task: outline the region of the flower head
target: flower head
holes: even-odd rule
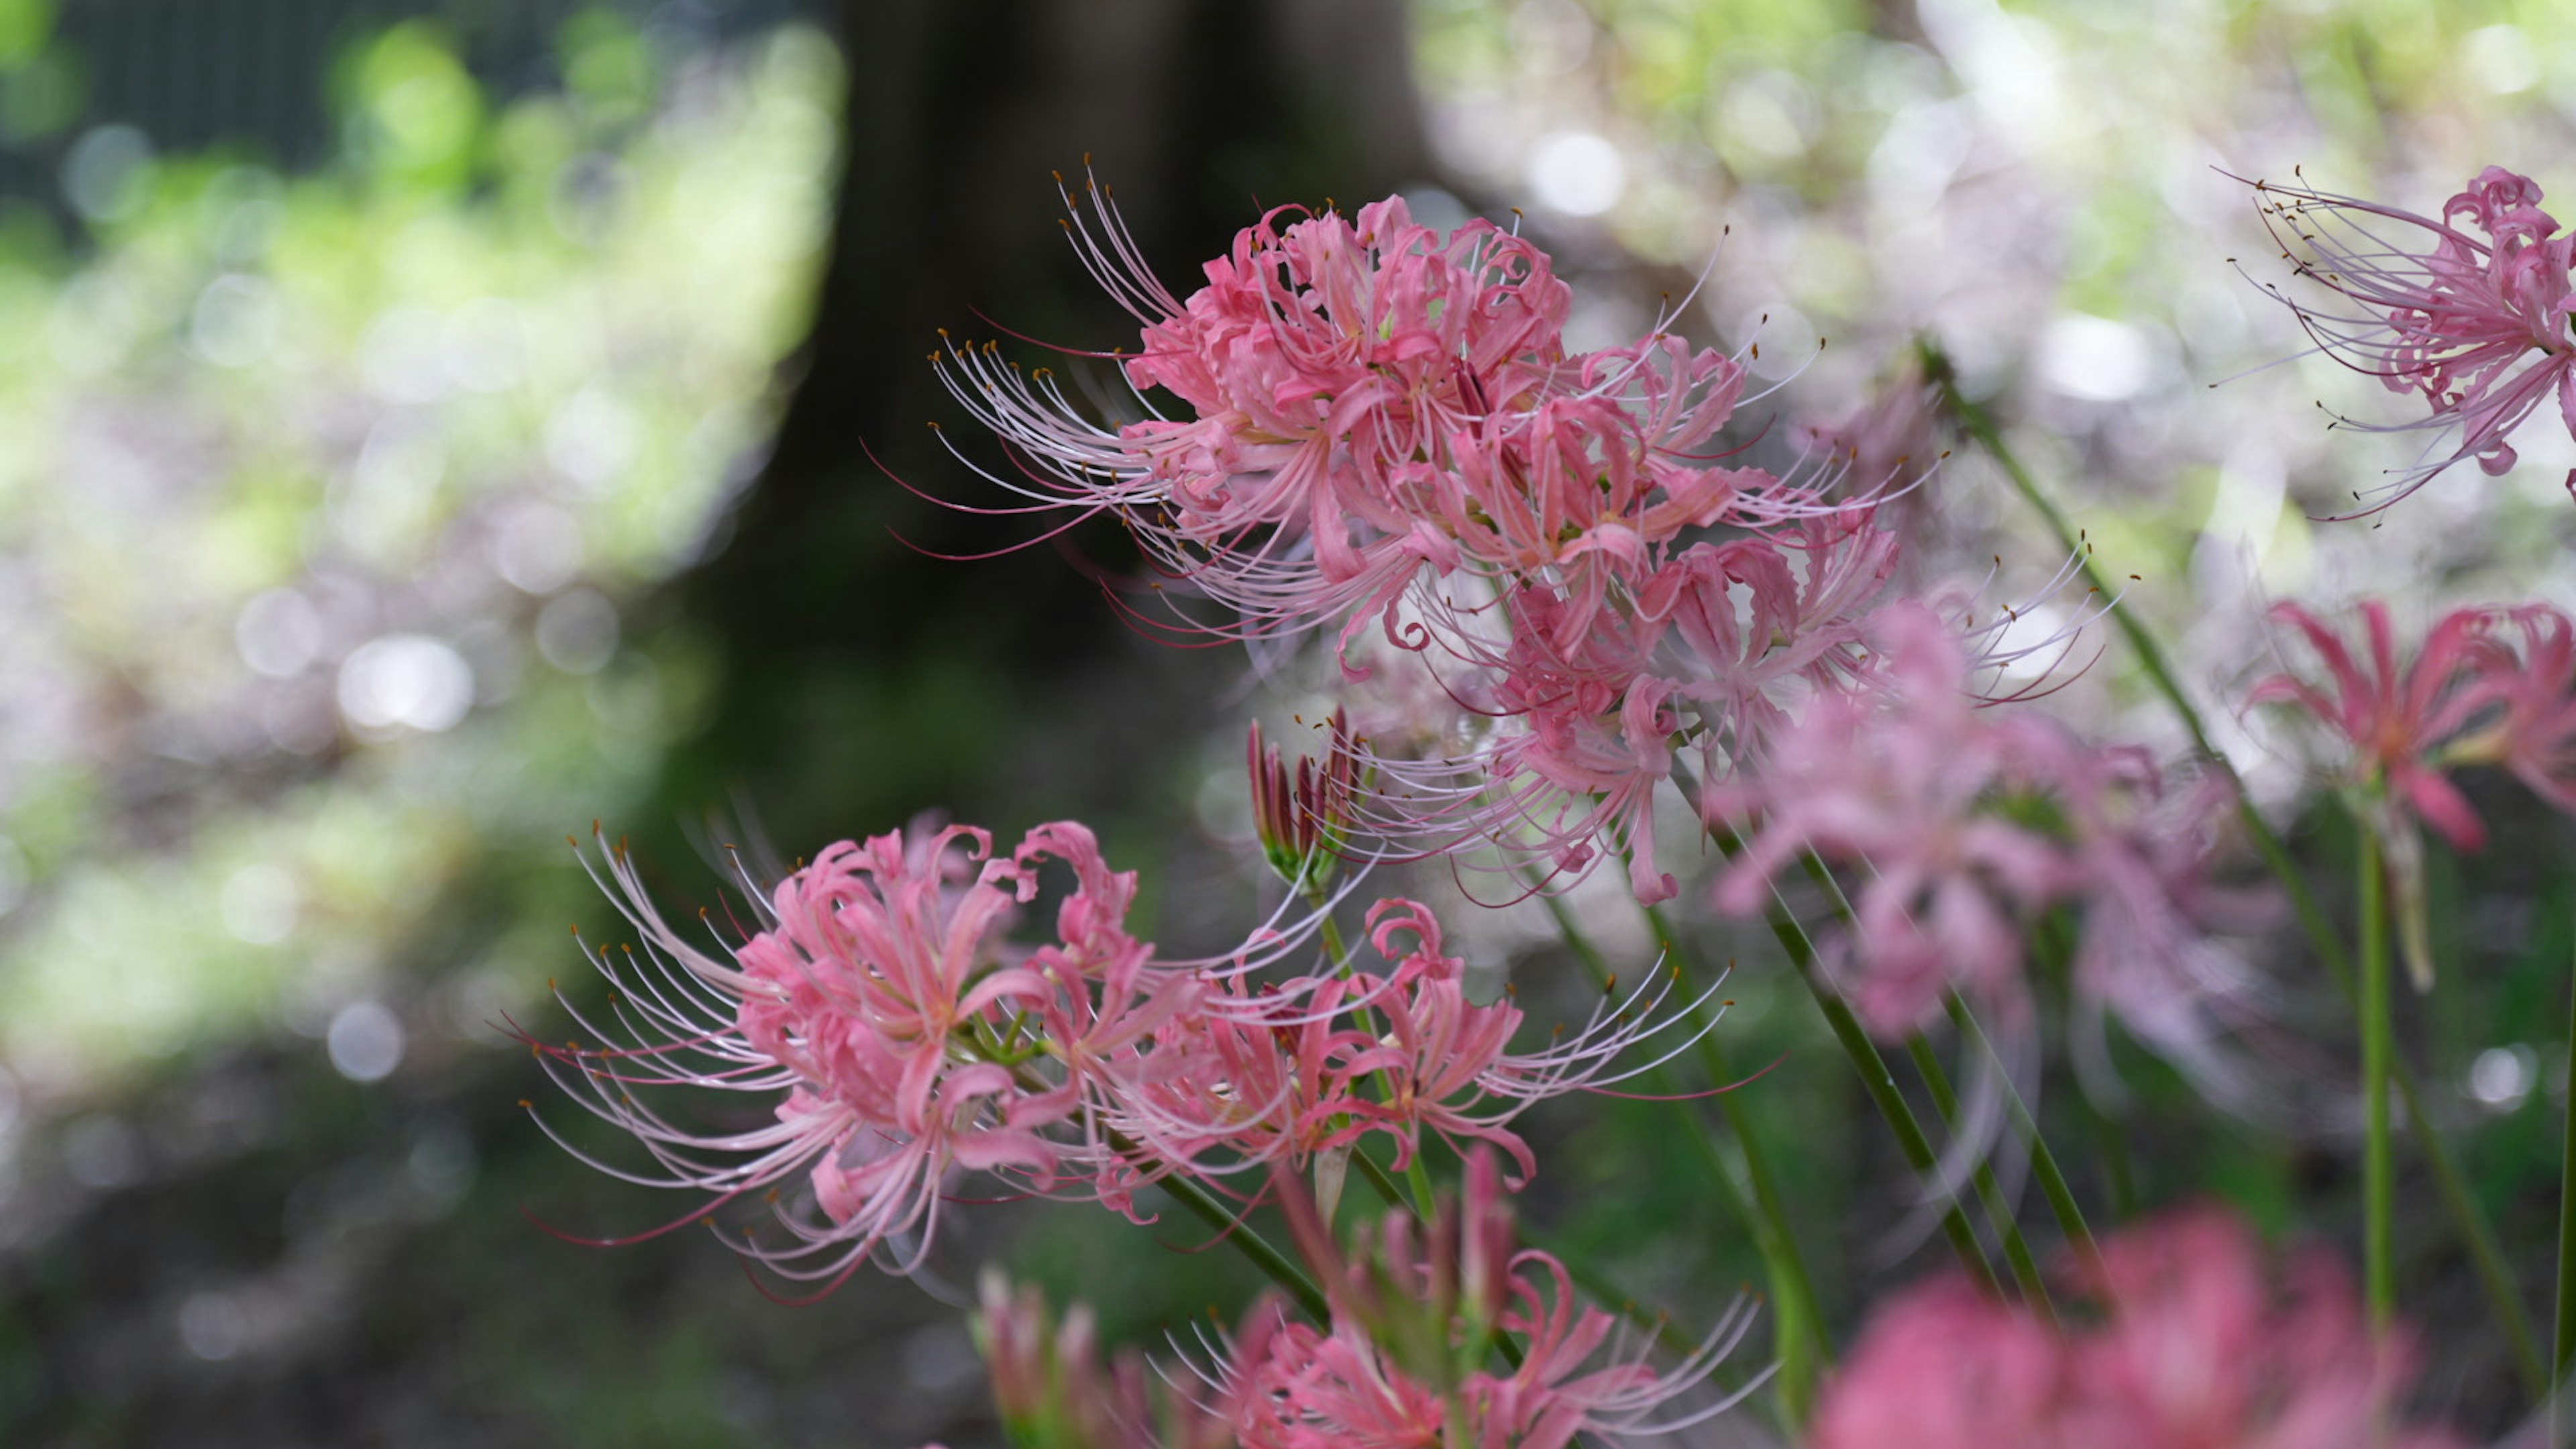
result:
[[[2576,429],[2576,337],[2570,334],[2572,240],[2539,205],[2542,190],[2528,178],[2491,166],[2446,202],[2439,219],[2298,186],[2255,181],[2257,205],[2298,276],[2331,294],[2333,301],[2313,308],[2266,288],[2291,306],[2321,351],[2426,405],[2424,418],[2393,425],[2336,424],[2368,431],[2431,431],[2422,460],[2363,497],[2365,514],[2388,507],[2458,461],[2474,457],[2489,476],[2503,474],[2517,461],[2508,435],[2553,395],[2570,427]]]
[[[838,1282],[873,1254],[908,1273],[929,1254],[952,1176],[983,1171],[1040,1191],[1096,1172],[1100,1146],[1076,1117],[1099,1092],[1098,1074],[1189,1001],[1188,980],[1159,966],[1123,926],[1135,877],[1107,869],[1087,829],[1062,822],[1035,830],[1012,856],[996,857],[988,833],[967,826],[835,844],[754,901],[762,927],[732,951],[702,947],[660,917],[622,846],[606,853],[613,896],[643,939],[643,953],[591,953],[615,987],[613,1029],[582,1022],[605,1046],[530,1044],[588,1110],[631,1133],[659,1170],[618,1176],[712,1195],[681,1221],[697,1221],[745,1195],[762,1195],[771,1209],[736,1245],[787,1279]],[[767,1125],[687,1128],[654,1099],[675,1085],[751,1095],[769,1102]],[[1032,949],[1009,944],[1004,935],[1048,859],[1069,862],[1077,875],[1052,939]]]
[[[2464,757],[2453,750],[2505,697],[2504,663],[2491,636],[2496,611],[2483,608],[2456,609],[2438,620],[2416,649],[2402,658],[2387,607],[2381,600],[2360,603],[2365,646],[2358,656],[2342,635],[2309,610],[2290,602],[2273,606],[2272,619],[2294,626],[2307,641],[2324,678],[2289,671],[2260,681],[2246,698],[2249,705],[2278,701],[2293,705],[2340,739],[2347,752],[2344,774],[2350,783],[2369,792],[2393,821],[2420,820],[2464,851],[2484,844],[2485,828],[2446,772]]]
[[[1734,1311],[1692,1352],[1660,1370],[1652,1361],[1651,1345],[1609,1313],[1580,1302],[1565,1267],[1545,1252],[1511,1249],[1509,1215],[1501,1208],[1499,1174],[1488,1156],[1471,1157],[1464,1203],[1445,1204],[1426,1231],[1397,1214],[1347,1254],[1334,1242],[1299,1184],[1283,1178],[1280,1187],[1300,1249],[1329,1295],[1331,1320],[1321,1327],[1279,1317],[1261,1335],[1238,1342],[1212,1375],[1229,1388],[1244,1449],[1564,1449],[1586,1435],[1617,1441],[1685,1429],[1731,1407],[1732,1396],[1688,1410],[1678,1408],[1751,1326],[1749,1310]],[[1523,1338],[1519,1364],[1498,1363],[1499,1336]]]

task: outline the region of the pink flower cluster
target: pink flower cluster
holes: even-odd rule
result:
[[[1722,774],[1779,725],[1790,700],[1859,668],[1864,621],[1882,601],[1898,550],[1863,498],[1830,500],[1819,485],[1850,463],[1829,458],[1802,484],[1726,461],[1714,440],[1744,396],[1743,364],[1656,330],[1628,345],[1569,355],[1562,340],[1570,296],[1543,252],[1481,220],[1444,234],[1416,223],[1399,197],[1344,214],[1279,208],[1245,231],[1185,302],[1151,277],[1105,196],[1067,223],[1089,269],[1141,321],[1143,350],[1123,363],[1146,419],[1113,429],[1087,421],[1049,372],[1023,373],[989,349],[949,346],[939,368],[958,400],[999,437],[1014,466],[985,474],[1040,507],[1117,515],[1167,577],[1155,587],[1183,630],[1268,642],[1333,625],[1347,676],[1367,678],[1370,654],[1436,680],[1432,699],[1471,736],[1457,753],[1365,752],[1383,779],[1362,821],[1397,853],[1495,847],[1484,868],[1576,874],[1624,854],[1641,900],[1668,899],[1678,886],[1656,863],[1652,810],[1687,746],[1706,775]],[[1224,606],[1225,623],[1188,614],[1192,598]],[[1154,413],[1156,394],[1178,398],[1187,416]]]
[[[2024,949],[2040,914],[2071,906],[2083,917],[2073,979],[2088,1001],[2110,1005],[2151,1039],[2182,1048],[2193,1040],[2190,1004],[2227,987],[2229,972],[2204,931],[2243,913],[2208,881],[2209,850],[2230,797],[2218,788],[2172,790],[2138,750],[2090,744],[2038,714],[1983,707],[1974,697],[1957,633],[1925,608],[1904,605],[1883,613],[1871,637],[1886,666],[1862,685],[1821,695],[1753,770],[1706,793],[1712,823],[1743,822],[1743,849],[1719,880],[1717,904],[1735,914],[1758,914],[1805,857],[1855,867],[1860,880],[1847,929],[1827,938],[1827,961],[1863,1022],[1886,1038],[1909,1036],[1940,1015],[1944,992],[1964,992],[1987,1014],[2011,1023],[2025,1016]]]
[[[898,1274],[924,1262],[959,1175],[982,1172],[1010,1191],[1091,1199],[1134,1215],[1139,1188],[1178,1173],[1213,1183],[1276,1164],[1294,1168],[1374,1134],[1394,1140],[1399,1170],[1432,1138],[1497,1146],[1529,1174],[1536,1164],[1509,1124],[1530,1101],[1627,1079],[1620,1055],[1676,1018],[1657,1014],[1672,984],[1643,983],[1534,1052],[1511,1050],[1524,1016],[1509,1000],[1475,1005],[1429,911],[1412,901],[1383,899],[1369,913],[1372,942],[1392,965],[1380,975],[1330,961],[1303,975],[1287,971],[1319,917],[1261,928],[1243,950],[1219,961],[1167,962],[1126,929],[1137,877],[1109,869],[1088,829],[1065,821],[1036,828],[1007,856],[971,826],[834,845],[760,900],[762,928],[733,950],[693,942],[660,917],[622,848],[606,852],[615,894],[645,949],[591,957],[616,988],[611,1022],[575,1019],[604,1045],[529,1043],[586,1108],[634,1136],[657,1169],[638,1173],[583,1157],[630,1180],[712,1194],[683,1223],[755,1194],[771,1209],[738,1246],[785,1279],[838,1283],[874,1254]],[[770,1105],[768,1122],[691,1127],[665,1112],[652,1089],[679,1086],[752,1094]],[[1053,861],[1073,874],[1050,935],[1034,947],[1010,941],[1008,928]]]
[[[1685,1429],[1729,1408],[1741,1394],[1680,1408],[1750,1326],[1750,1312],[1733,1313],[1694,1350],[1660,1371],[1650,1360],[1650,1344],[1609,1313],[1578,1303],[1565,1266],[1543,1251],[1515,1250],[1493,1160],[1482,1153],[1470,1160],[1464,1202],[1446,1201],[1427,1227],[1393,1214],[1355,1252],[1342,1251],[1292,1178],[1281,1185],[1302,1254],[1326,1287],[1330,1320],[1314,1325],[1290,1316],[1274,1297],[1258,1301],[1210,1362],[1158,1373],[1131,1351],[1104,1367],[1085,1310],[1077,1307],[1053,1325],[1039,1296],[988,1283],[977,1331],[987,1347],[997,1404],[1014,1443],[1080,1445],[1095,1449],[1565,1449],[1583,1437],[1614,1442]]]
[[[2564,421],[2576,430],[2576,344],[2567,315],[2576,308],[2576,238],[2559,234],[2558,223],[2539,207],[2541,188],[2529,178],[2490,165],[2445,204],[2438,218],[2294,185],[2255,181],[2257,207],[2299,276],[2332,294],[2334,302],[2319,308],[2288,301],[2319,349],[2398,392],[2416,394],[2427,407],[2426,416],[2400,425],[2364,425],[2343,418],[2337,425],[2375,432],[2430,430],[2433,435],[2418,463],[2394,471],[2393,481],[2364,495],[2364,514],[2388,507],[2463,458],[2475,458],[2487,475],[2502,475],[2518,461],[2508,436],[2554,394]]]
[[[2275,1284],[2249,1229],[2215,1208],[2183,1211],[2108,1239],[2095,1263],[2077,1265],[2073,1284],[2099,1301],[2100,1322],[2061,1330],[1961,1279],[1945,1278],[1912,1290],[1878,1312],[1822,1395],[1809,1439],[1810,1449],[1873,1449],[1896,1443],[1919,1449],[2335,1449],[2364,1444],[2393,1449],[2450,1449],[2462,1442],[2444,1431],[2401,1423],[2401,1402],[2414,1377],[2406,1338],[2371,1332],[2341,1265],[2316,1253],[2293,1259]]]

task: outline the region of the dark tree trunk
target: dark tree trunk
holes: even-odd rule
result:
[[[994,492],[937,448],[924,423],[942,419],[962,444],[979,443],[928,369],[938,330],[995,336],[981,316],[1072,347],[1133,345],[1135,324],[1101,298],[1064,243],[1050,171],[1078,178],[1086,153],[1115,191],[1147,255],[1180,293],[1264,204],[1383,195],[1429,170],[1397,0],[845,0],[840,16],[851,68],[846,177],[817,317],[774,453],[741,507],[732,543],[681,587],[674,602],[685,619],[719,631],[731,681],[710,735],[676,760],[670,805],[692,809],[739,786],[768,807],[782,845],[821,832],[885,829],[911,809],[1007,794],[1012,809],[1096,804],[1132,774],[1085,772],[1085,795],[1054,792],[1043,760],[994,776],[979,754],[1010,753],[1012,722],[1042,708],[1072,713],[1069,749],[1084,749],[1083,707],[1067,693],[1186,711],[1234,661],[1137,650],[1079,574],[1044,549],[981,563],[944,562],[902,547],[892,532],[938,553],[982,553],[1034,532],[1026,520],[978,518],[927,505],[890,480],[867,454],[929,493],[989,504]],[[1125,541],[1105,524],[1076,534],[1085,552],[1120,561]],[[1189,723],[1167,718],[1155,731],[1179,744]],[[1119,721],[1089,720],[1103,744]]]

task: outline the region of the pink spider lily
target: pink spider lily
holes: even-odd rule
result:
[[[2101,1320],[2058,1329],[1951,1276],[1911,1289],[1878,1311],[1821,1397],[1809,1440],[1812,1449],[1853,1449],[1899,1442],[1925,1449],[2333,1449],[2364,1444],[2400,1449],[2452,1449],[2461,1442],[2446,1431],[2402,1422],[2399,1405],[2415,1374],[2407,1336],[2375,1333],[2365,1324],[2347,1275],[2331,1258],[2313,1254],[2293,1259],[2278,1278],[2267,1271],[2256,1239],[2240,1221],[2215,1209],[2197,1207],[2133,1227],[2103,1242],[2098,1260],[2077,1265],[2067,1276],[2101,1305]]]
[[[2541,189],[2527,178],[2489,166],[2434,219],[2360,199],[2260,181],[2253,183],[2264,220],[2298,276],[2332,293],[2339,302],[2310,308],[2269,287],[2265,289],[2291,306],[2319,349],[2396,391],[2417,393],[2430,410],[2422,420],[2394,425],[2335,424],[2373,432],[2429,430],[2434,434],[2420,462],[2401,470],[2359,514],[2383,510],[2460,460],[2474,457],[2489,476],[2508,472],[2517,458],[2508,435],[2554,394],[2570,428],[2576,430],[2576,338],[2570,335],[2572,241],[2540,207]]]
[[[631,1172],[565,1144],[585,1160],[629,1181],[711,1194],[685,1223],[750,1194],[769,1204],[769,1221],[747,1228],[737,1249],[788,1280],[838,1283],[873,1255],[898,1274],[915,1270],[929,1255],[952,1178],[979,1171],[1041,1192],[1092,1176],[1101,1150],[1097,1132],[1072,1128],[1098,1093],[1093,1076],[1188,1002],[1187,974],[1160,965],[1122,926],[1135,878],[1107,870],[1087,830],[1068,823],[1039,827],[1010,858],[994,858],[989,834],[969,827],[834,845],[755,902],[762,928],[733,951],[703,948],[663,920],[622,848],[607,851],[605,885],[644,943],[642,954],[589,953],[614,987],[612,1024],[574,1018],[606,1047],[531,1045],[585,1108],[634,1136],[657,1169]],[[714,1131],[685,1126],[655,1106],[656,1089],[674,1085],[748,1094],[775,1102],[769,1125]],[[1030,951],[1008,945],[1002,934],[1048,858],[1072,864],[1078,884],[1060,909],[1058,938]]]
[[[1154,417],[1114,431],[1086,422],[1051,375],[1019,373],[989,350],[951,346],[937,360],[953,394],[1009,448],[1021,478],[985,474],[1040,507],[1113,512],[1129,523],[1160,570],[1238,611],[1242,637],[1294,633],[1390,596],[1425,558],[1445,550],[1394,503],[1394,475],[1414,458],[1443,456],[1448,436],[1494,410],[1527,406],[1566,365],[1560,335],[1571,297],[1542,252],[1480,220],[1443,235],[1413,222],[1400,197],[1370,204],[1354,220],[1332,210],[1282,224],[1301,209],[1279,207],[1239,235],[1229,256],[1207,264],[1207,284],[1183,303],[1147,271],[1105,191],[1089,185],[1090,217],[1074,206],[1068,230],[1092,274],[1144,325],[1143,350],[1123,365],[1146,410],[1148,389],[1167,389],[1193,411],[1187,421]]]
[[[2344,776],[2371,796],[2370,814],[2394,834],[2419,819],[2461,850],[2478,850],[2486,842],[2484,825],[2448,777],[2448,770],[2467,759],[2488,758],[2488,747],[2468,738],[2471,725],[2489,721],[2510,692],[2511,660],[2492,639],[2497,612],[2483,607],[2454,610],[2437,621],[2411,655],[2401,659],[2387,606],[2376,599],[2359,604],[2366,644],[2359,658],[2339,633],[2304,607],[2286,602],[2273,606],[2271,619],[2294,626],[2307,641],[2325,678],[2287,672],[2261,680],[2246,697],[2249,706],[2270,702],[2290,703],[2339,739],[2348,752]]]
[[[1691,1428],[1731,1408],[1751,1387],[1691,1409],[1680,1408],[1750,1328],[1753,1313],[1741,1305],[1681,1361],[1660,1371],[1651,1361],[1650,1342],[1608,1313],[1580,1304],[1564,1267],[1544,1252],[1512,1250],[1497,1170],[1482,1155],[1470,1161],[1465,1205],[1446,1204],[1419,1237],[1409,1219],[1393,1215],[1353,1253],[1341,1250],[1294,1178],[1278,1184],[1300,1250],[1326,1289],[1332,1321],[1319,1327],[1257,1310],[1248,1332],[1218,1346],[1219,1360],[1201,1373],[1232,1408],[1244,1449],[1564,1449],[1582,1436],[1615,1443]],[[1522,1341],[1519,1367],[1502,1364],[1497,1343],[1504,1334]]]
[[[1357,1142],[1374,1131],[1395,1138],[1397,1171],[1413,1162],[1425,1130],[1435,1134],[1463,1158],[1478,1140],[1510,1156],[1520,1174],[1516,1189],[1536,1173],[1535,1157],[1508,1125],[1532,1102],[1580,1090],[1606,1089],[1655,1069],[1714,1028],[1719,1012],[1650,1061],[1617,1066],[1631,1050],[1698,1012],[1723,984],[1714,984],[1679,1012],[1663,1012],[1673,980],[1652,972],[1624,998],[1605,999],[1578,1030],[1554,1035],[1542,1050],[1515,1053],[1508,1048],[1525,1018],[1508,997],[1480,1007],[1467,1000],[1462,962],[1443,953],[1440,925],[1427,909],[1414,901],[1386,899],[1370,912],[1371,939],[1379,953],[1399,962],[1392,978],[1395,988],[1376,995],[1374,1010],[1384,1018],[1385,1033],[1371,1041],[1364,1030],[1343,1033],[1321,1064],[1338,1086],[1315,1111],[1330,1111],[1348,1122],[1319,1139],[1322,1148]],[[1397,959],[1394,939],[1400,932],[1414,936],[1414,949]]]
[[[1533,1050],[1512,1050],[1525,1016],[1508,998],[1481,1006],[1466,999],[1462,963],[1443,953],[1440,924],[1420,903],[1390,898],[1369,912],[1370,943],[1393,967],[1383,975],[1355,971],[1298,977],[1250,993],[1233,981],[1209,987],[1159,1024],[1149,1047],[1098,1079],[1109,1086],[1098,1119],[1147,1150],[1120,1167],[1119,1201],[1139,1184],[1176,1171],[1210,1182],[1277,1165],[1296,1170],[1376,1134],[1395,1141],[1399,1171],[1413,1162],[1427,1133],[1464,1157],[1481,1141],[1509,1155],[1525,1180],[1537,1169],[1534,1156],[1509,1124],[1532,1102],[1579,1091],[1604,1091],[1655,1068],[1714,1027],[1716,1014],[1648,1061],[1630,1062],[1637,1049],[1697,1014],[1723,983],[1714,984],[1680,1010],[1667,1010],[1674,982],[1655,974],[1597,1005],[1585,1021]]]
[[[1867,623],[1883,602],[1900,553],[1895,537],[1876,526],[1867,510],[1802,520],[1795,529],[1690,548],[1641,589],[1640,611],[1667,622],[1654,668],[1690,706],[1700,729],[1698,747],[1703,778],[1717,778],[1760,753],[1765,740],[1788,722],[1787,708],[1815,690],[1847,684],[1870,665]]]
[[[1365,621],[1386,621],[1426,580],[1465,571],[1491,576],[1500,588],[1538,579],[1567,594],[1574,629],[1684,530],[1728,522],[1759,529],[1840,506],[1756,469],[1723,467],[1711,441],[1743,397],[1744,370],[1737,358],[1687,346],[1659,326],[1636,344],[1569,358],[1561,336],[1570,296],[1542,251],[1480,220],[1443,234],[1414,222],[1400,197],[1364,206],[1355,218],[1280,207],[1243,232],[1185,302],[1147,272],[1104,190],[1091,186],[1068,226],[1087,268],[1143,325],[1141,354],[1120,356],[1138,408],[1167,392],[1189,411],[1108,428],[1086,420],[1048,370],[1024,373],[992,347],[948,343],[933,359],[957,400],[1002,441],[1012,467],[982,475],[1025,500],[1021,512],[1113,513],[1140,539],[1180,632],[1268,642],[1338,622],[1345,658]],[[1193,617],[1182,600],[1197,597],[1231,610],[1231,623]]]

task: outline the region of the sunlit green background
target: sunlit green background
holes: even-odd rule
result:
[[[812,633],[785,650],[772,614],[708,601],[740,532],[768,529],[765,461],[794,389],[851,385],[830,357],[917,359],[925,339],[818,315],[845,164],[942,166],[990,117],[916,106],[905,130],[852,77],[1058,22],[1043,6],[303,4],[0,0],[0,1439],[10,1443],[956,1444],[991,1442],[955,1297],[990,1256],[1099,1300],[1114,1332],[1149,1339],[1248,1287],[1232,1266],[1078,1207],[995,1215],[925,1290],[870,1280],[816,1309],[772,1308],[694,1236],[601,1255],[546,1238],[519,1214],[620,1231],[677,1209],[592,1179],[517,1115],[539,1078],[496,1024],[549,1018],[548,979],[578,969],[564,926],[606,922],[561,839],[599,817],[662,842],[659,880],[696,901],[709,818],[769,820],[788,854],[950,805],[1010,826],[1080,810],[1148,885],[1158,931],[1212,943],[1246,902],[1232,771],[1241,716],[1315,704],[1285,685],[1244,695],[1234,663],[1137,645],[1046,550],[960,570],[935,611],[866,591],[919,563],[885,540],[891,482],[842,458],[826,471],[829,557],[790,596]],[[2309,522],[2398,453],[2324,428],[2315,401],[2368,414],[2399,403],[2314,360],[2236,377],[2297,349],[2291,320],[2228,266],[2276,277],[2236,173],[2284,174],[2429,210],[2489,160],[2575,187],[2576,12],[2554,4],[1416,0],[1411,76],[1187,180],[1220,215],[1341,186],[1342,157],[1373,154],[1436,220],[1517,207],[1579,286],[1578,344],[1613,342],[1688,292],[1682,330],[1732,347],[1760,335],[1767,418],[1838,416],[1918,333],[1957,357],[2174,645],[2268,807],[2297,820],[2320,881],[2340,881],[2349,847],[2312,815],[2298,757],[2226,702],[2263,659],[2250,619],[2269,596],[2389,593],[2414,618],[2455,598],[2576,597],[2566,432],[2544,417],[2504,480],[2459,470],[2377,526]],[[2411,1040],[2536,1296],[2552,1217],[2570,909],[2565,832],[2494,790],[2495,851],[2435,864],[2443,978]],[[1540,1116],[1531,1221],[1626,1292],[1702,1322],[1760,1266],[1652,1107],[1587,1105]],[[1911,1270],[1892,1160],[1756,942],[1711,929],[1707,949],[1738,960],[1735,1059],[1783,1064],[1748,1093],[1787,1170],[1838,1324]],[[2302,1083],[2256,1120],[2217,1124],[2143,1058],[2128,1134],[2150,1199],[2222,1191],[2277,1229],[2348,1235],[2353,1140],[2334,1103],[2342,1030],[2295,949],[2265,944]],[[2403,1224],[2409,1302],[2436,1326],[2433,1407],[2492,1429],[2512,1392],[2456,1253],[2430,1209]],[[1930,572],[2039,577],[2057,560],[1980,460],[1946,467]],[[1571,976],[1533,907],[1465,925],[1479,962],[1545,999]],[[1042,246],[1052,197],[1032,167],[1009,196],[925,183],[914,202]],[[2176,745],[2116,653],[2057,702],[2091,725]],[[1117,343],[1069,257],[1011,285],[1061,309],[1003,321]],[[1184,6],[1133,3],[1096,22],[1155,32],[1217,67],[1240,37]],[[1353,5],[1266,0],[1239,22],[1296,50]],[[1033,614],[1102,640],[1028,694]],[[1418,101],[1427,153],[1388,152],[1372,108]],[[1583,910],[1618,951],[1646,953],[1612,892]],[[901,270],[843,278],[865,304],[913,284]],[[2090,1119],[2063,1089],[2048,1104],[2079,1142]]]

